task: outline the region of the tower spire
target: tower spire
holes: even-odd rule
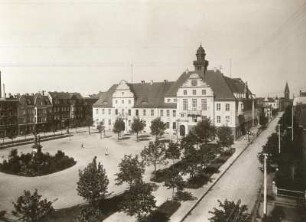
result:
[[[196,55],[197,59],[193,62],[195,70],[195,71],[199,71],[203,72],[204,75],[207,69],[208,63],[208,62],[205,58],[206,54],[204,48],[203,49],[202,45],[201,43],[196,53]]]

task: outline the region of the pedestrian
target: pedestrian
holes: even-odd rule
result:
[[[83,142],[81,145],[81,148],[84,148]]]
[[[108,150],[108,148],[106,146],[105,152],[105,156],[108,156],[109,155]]]

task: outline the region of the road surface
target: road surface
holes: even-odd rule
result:
[[[250,211],[252,208],[257,198],[258,191],[263,183],[263,173],[259,170],[260,164],[257,158],[257,154],[262,150],[262,146],[266,143],[267,139],[274,131],[279,118],[275,118],[270,124],[267,129],[260,134],[254,141],[219,180],[212,189],[201,201],[191,213],[184,221],[189,222],[194,222],[198,221],[200,222],[207,221],[212,216],[209,212],[215,207],[218,207],[218,199],[222,201],[226,199],[236,201],[241,199],[242,203],[247,205]]]

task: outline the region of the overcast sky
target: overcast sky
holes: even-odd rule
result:
[[[210,69],[222,66],[225,75],[230,75],[230,59],[232,62],[231,77],[239,77],[248,82],[250,89],[258,96],[275,95],[283,92],[287,80],[292,91],[306,90],[306,11],[305,0],[154,0],[49,0],[0,0],[0,68],[2,72],[2,80],[6,85],[6,92],[16,93],[33,92],[41,90],[76,91],[86,94],[107,90],[112,84],[124,79],[130,81],[132,77],[131,64],[133,64],[133,81],[138,82],[142,80],[151,81],[176,80],[183,71],[193,69],[192,63],[195,58],[195,53],[200,44],[205,48]]]

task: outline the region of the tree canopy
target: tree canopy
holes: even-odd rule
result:
[[[140,132],[144,129],[145,125],[145,122],[144,121],[139,119],[140,118],[134,118],[133,122],[131,126],[132,132],[137,134],[137,142],[138,140],[138,136],[139,132]]]
[[[79,180],[77,183],[77,188],[78,194],[88,201],[90,205],[95,206],[103,199],[107,197],[108,190],[107,192],[109,182],[105,170],[100,162],[98,163],[97,164],[96,157],[94,157],[93,161],[87,165],[87,166],[84,170],[80,170],[79,173]]]
[[[156,136],[156,139],[160,138],[159,137],[163,135],[166,129],[166,124],[164,122],[163,123],[159,117],[151,121],[151,127],[150,125],[151,133],[152,135]]]
[[[166,162],[166,152],[165,145],[160,142],[161,141],[156,140],[155,142],[149,142],[148,146],[143,149],[141,153],[141,156],[143,160],[147,165],[151,165],[151,163],[154,167],[154,173],[156,173],[157,164],[165,164]]]
[[[120,209],[129,215],[132,216],[136,215],[138,220],[141,221],[147,216],[151,213],[153,212],[154,208],[156,208],[156,202],[153,195],[152,194],[153,188],[151,184],[145,183],[141,181],[132,185],[127,193],[127,195],[125,195],[124,199],[121,204]]]
[[[208,143],[209,140],[213,140],[215,136],[216,132],[216,130],[215,126],[212,125],[210,120],[209,119],[205,119],[199,122],[198,122],[194,129],[195,130],[195,134],[197,137],[199,141],[199,142],[203,142]]]
[[[222,202],[218,199],[219,205],[219,209],[215,208],[214,207],[213,211],[209,211],[209,213],[214,215],[209,219],[209,221],[214,222],[226,222],[224,221],[233,222],[238,221],[245,222],[249,222],[251,221],[251,217],[248,213],[248,209],[246,205],[241,205],[241,201],[240,200],[236,203],[233,201],[226,200]]]
[[[227,126],[222,126],[217,129],[217,130],[218,144],[222,147],[230,147],[234,142],[234,136],[233,136],[231,128]]]
[[[125,130],[125,124],[122,118],[117,118],[114,124],[113,128],[113,132],[118,134],[118,141],[119,139],[120,133]]]
[[[26,190],[25,190],[23,195],[18,197],[17,202],[13,202],[14,208],[12,212],[12,214],[18,218],[20,220],[26,222],[38,222],[43,220],[52,215],[54,211],[54,209],[52,205],[52,202],[47,200],[48,199],[41,199],[42,196],[39,194],[36,188],[34,192],[32,195],[30,191]]]
[[[116,174],[117,178],[116,179],[117,183],[115,184],[120,185],[124,182],[127,182],[130,186],[134,183],[141,181],[142,181],[142,179],[144,171],[144,167],[142,162],[138,160],[138,155],[134,155],[136,156],[134,157],[131,155],[125,155],[124,157],[119,164],[119,173]]]

